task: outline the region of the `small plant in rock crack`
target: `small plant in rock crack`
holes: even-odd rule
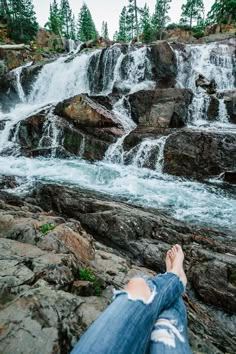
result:
[[[54,224],[50,223],[47,223],[40,226],[40,231],[44,234],[48,232],[49,231],[53,230],[56,226]]]
[[[99,296],[101,295],[101,288],[102,284],[101,280],[97,279],[96,276],[91,269],[87,268],[81,268],[79,271],[79,280],[82,280],[89,281],[93,284],[94,290],[96,295]]]

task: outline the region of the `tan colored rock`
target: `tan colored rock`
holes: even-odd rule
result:
[[[55,113],[63,117],[67,118],[71,120],[78,125],[93,127],[117,127],[118,123],[117,119],[113,113],[108,111],[106,108],[95,102],[85,95],[79,95],[64,101],[58,104],[55,108]]]

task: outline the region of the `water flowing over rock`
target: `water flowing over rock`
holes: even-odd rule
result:
[[[29,156],[52,156],[67,157],[73,155],[83,157],[89,160],[101,160],[104,156],[108,146],[124,133],[118,122],[114,114],[87,96],[80,95],[58,104],[55,109],[51,108],[43,111],[22,121],[13,129],[11,133],[13,141],[21,146],[20,153]]]
[[[235,38],[225,42],[188,46],[159,41],[150,45],[116,44],[80,52],[82,47],[52,62],[19,67],[0,80],[1,99],[0,124],[0,263],[0,346],[5,353],[68,353],[88,326],[111,301],[113,287],[122,288],[132,276],[142,273],[150,276],[165,271],[164,264],[165,252],[175,243],[182,244],[186,257],[185,265],[188,277],[188,285],[184,300],[188,308],[190,344],[194,353],[233,353],[236,345],[234,334],[236,330],[235,238],[236,220],[235,183],[236,152],[235,115]],[[90,279],[82,279],[82,272],[92,272]]]

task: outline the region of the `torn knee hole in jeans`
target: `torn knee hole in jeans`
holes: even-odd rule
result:
[[[157,293],[156,288],[156,287],[150,280],[147,276],[143,275],[139,275],[132,279],[139,278],[141,278],[145,280],[146,284],[150,290],[151,294],[149,298],[147,300],[137,295],[138,296],[134,296],[134,294],[130,294],[129,291],[123,290],[114,290],[113,293],[113,299],[122,294],[127,294],[128,300],[135,301],[140,301],[147,305],[151,303],[154,299]]]
[[[176,336],[182,343],[183,341],[184,344],[185,340],[183,336],[180,332],[169,320],[161,319],[155,323],[155,328],[152,332],[151,337],[151,341],[156,342],[162,342],[162,343],[171,347],[176,347],[176,341],[175,343]]]
[[[156,289],[153,289],[150,296],[148,300],[144,300],[146,299],[140,297],[140,296],[135,297],[135,296],[130,294],[128,291],[124,290],[114,290],[113,293],[113,299],[114,299],[118,296],[124,294],[126,294],[128,298],[128,300],[135,301],[140,301],[147,305],[151,303],[154,299],[157,293],[156,294]]]

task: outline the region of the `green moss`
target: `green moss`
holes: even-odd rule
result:
[[[55,225],[50,223],[47,223],[45,224],[40,227],[40,231],[44,234],[47,233],[47,232],[52,230],[55,229],[56,226]]]
[[[94,290],[96,295],[99,296],[101,295],[101,288],[102,284],[101,280],[97,279],[96,275],[95,275],[91,269],[87,268],[81,268],[79,271],[79,280],[82,280],[89,281],[93,284]]]

